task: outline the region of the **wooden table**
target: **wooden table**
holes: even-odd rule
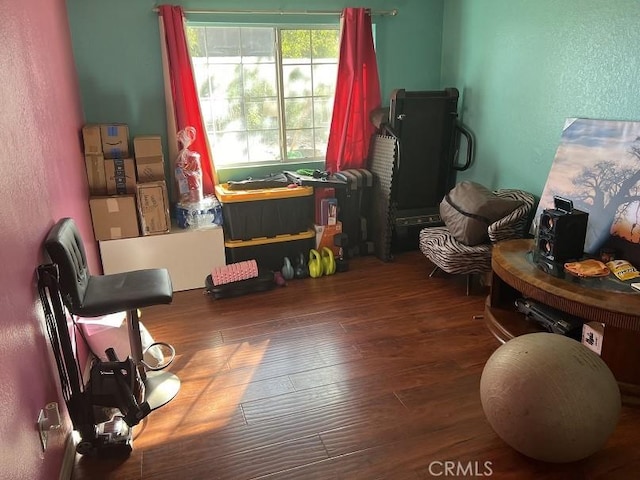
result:
[[[580,279],[569,274],[557,277],[545,272],[534,263],[532,252],[534,244],[530,238],[500,242],[494,246],[492,257],[492,281],[491,292],[486,302],[485,321],[490,331],[503,343],[516,336],[543,330],[536,325],[526,320],[523,314],[517,311],[514,304],[516,298],[523,297],[529,298],[585,320],[604,323],[604,334],[601,355],[618,381],[625,400],[630,403],[640,403],[640,293],[634,291],[626,284],[617,280],[612,274],[606,278]]]

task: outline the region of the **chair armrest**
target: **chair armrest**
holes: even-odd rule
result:
[[[488,230],[489,239],[493,243],[500,241],[517,238],[523,238],[528,221],[530,212],[531,212],[535,203],[535,199],[533,195],[525,191],[512,189],[505,189],[495,192],[496,195],[521,201],[523,203],[512,212],[506,216],[489,225]]]

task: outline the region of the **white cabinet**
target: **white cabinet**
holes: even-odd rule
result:
[[[212,268],[225,265],[225,253],[223,231],[221,227],[215,227],[201,230],[189,229],[174,228],[167,234],[146,236],[122,239],[100,241],[99,245],[104,273],[109,274],[149,268],[167,268],[171,277],[174,291],[204,288],[206,275],[210,275]]]

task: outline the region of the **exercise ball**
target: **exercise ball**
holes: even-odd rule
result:
[[[621,402],[619,387],[611,371],[599,356],[577,341],[561,335],[549,333],[534,333],[516,337],[498,348],[490,357],[483,370],[480,385],[482,407],[488,421],[499,437],[514,449],[527,456],[542,461],[559,463],[576,461],[587,457],[601,449],[614,430],[620,416]]]

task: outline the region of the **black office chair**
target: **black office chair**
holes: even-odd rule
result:
[[[171,303],[173,294],[170,276],[166,269],[147,269],[108,275],[91,275],[88,269],[85,250],[80,234],[73,219],[65,218],[58,221],[50,231],[45,241],[45,248],[52,261],[58,266],[60,290],[65,305],[71,314],[83,317],[96,317],[126,311],[131,355],[145,387],[145,399],[152,411],[165,404],[175,397],[180,388],[180,381],[177,376],[168,372],[149,369],[145,368],[139,322],[138,309],[154,305]]]

